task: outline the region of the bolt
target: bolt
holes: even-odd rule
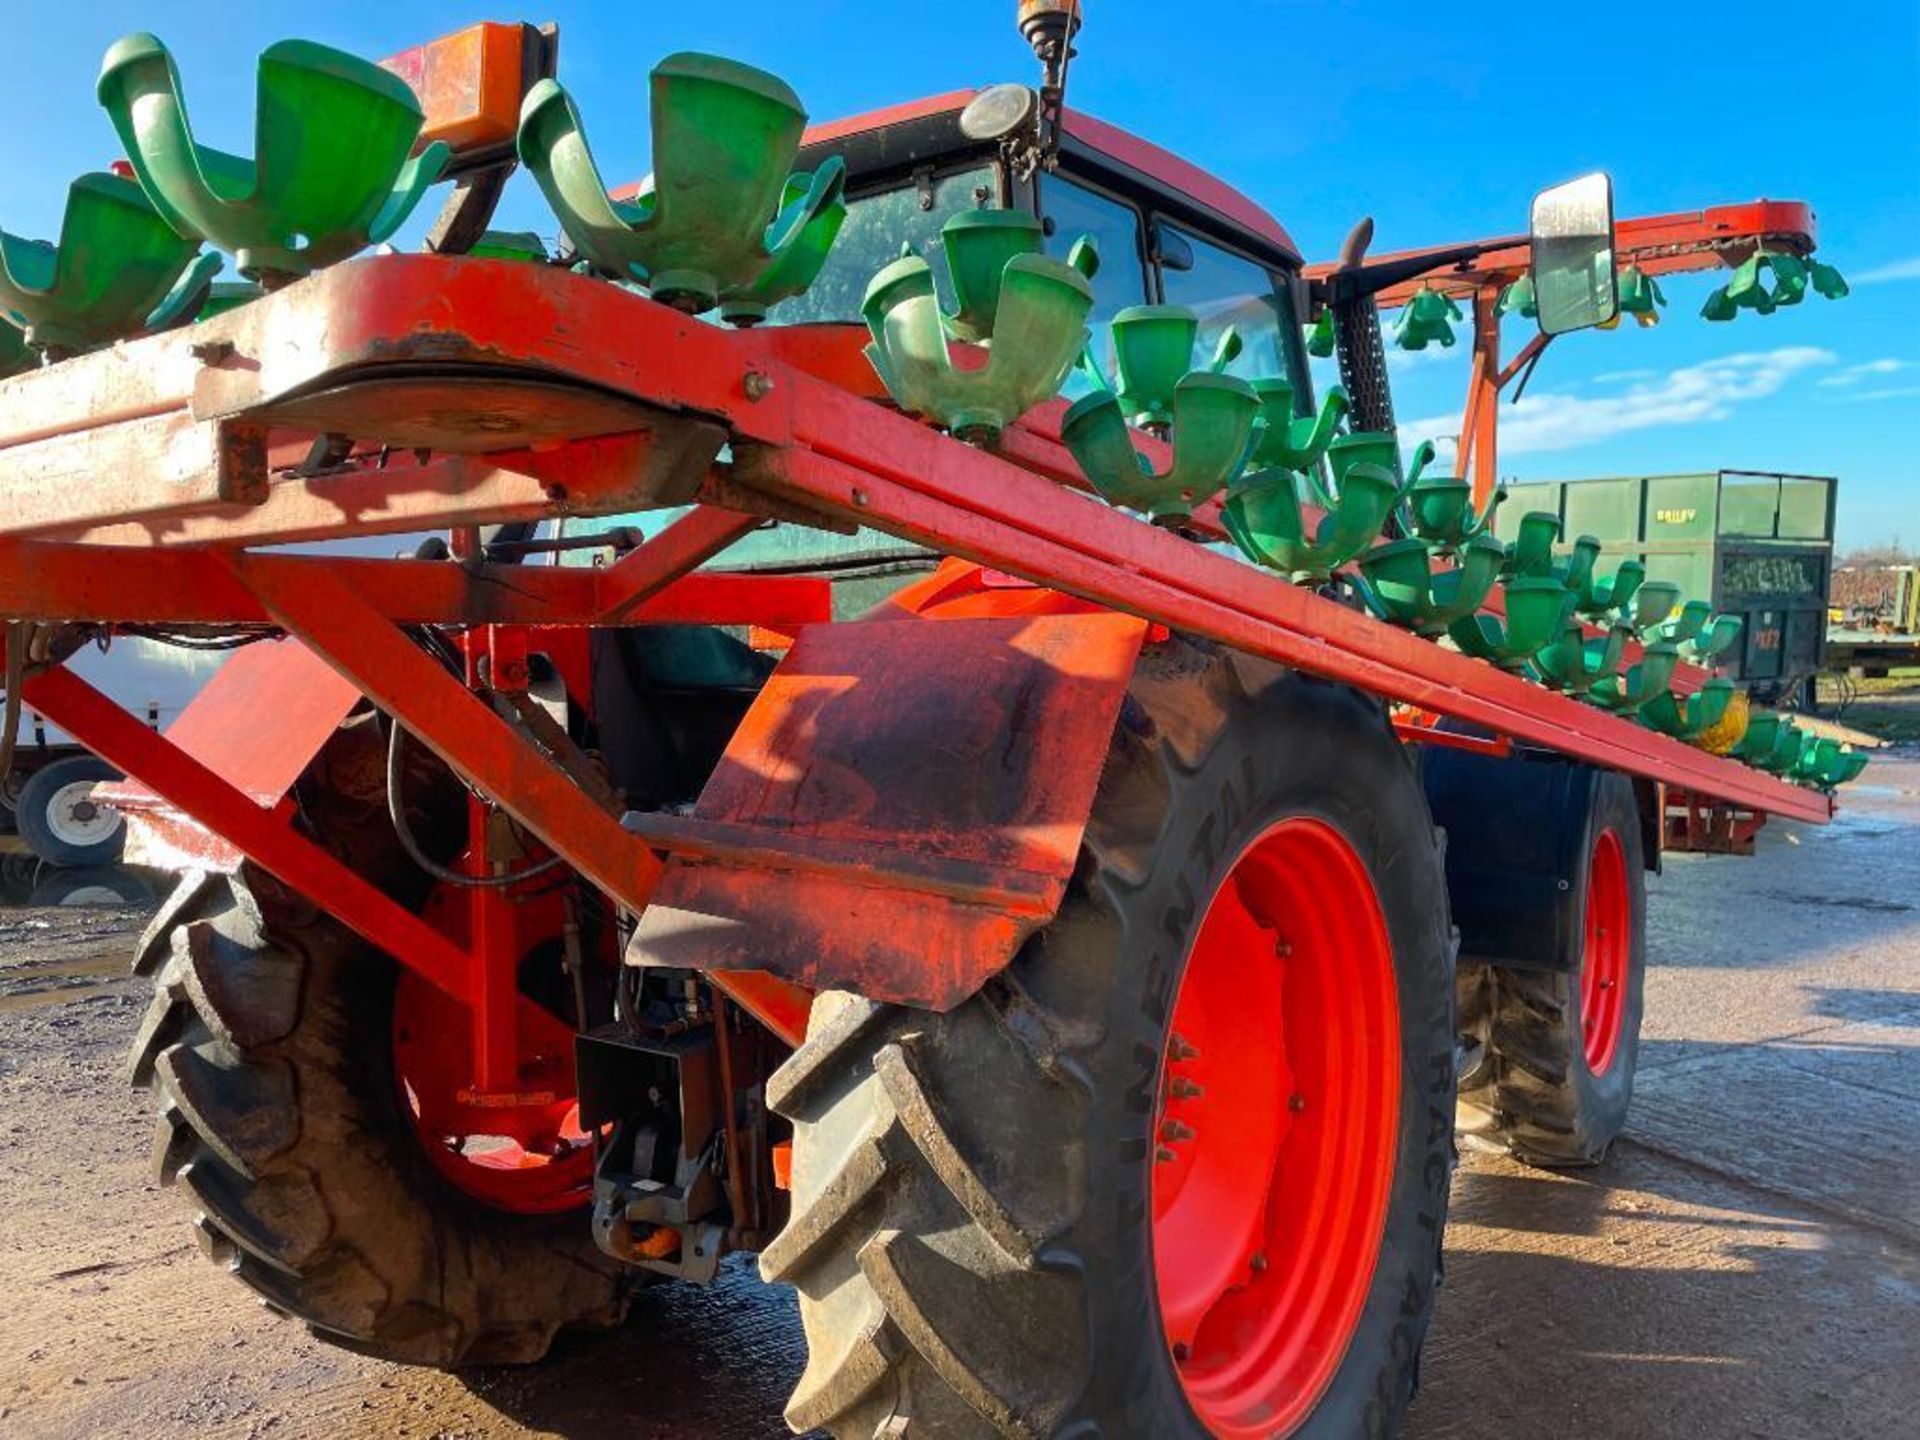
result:
[[[235,346],[232,341],[220,340],[197,343],[190,348],[190,354],[205,365],[215,367],[235,355]]]
[[[1170,1037],[1168,1053],[1170,1060],[1176,1062],[1197,1058],[1200,1054],[1199,1050],[1176,1032]]]
[[[1308,1106],[1304,1095],[1297,1092],[1290,1096],[1288,1104],[1290,1110],[1294,1113],[1303,1113]]]
[[[856,488],[852,491],[851,498],[853,505],[857,508],[866,508],[870,502],[869,495],[862,489]]]
[[[1289,941],[1282,939],[1275,944],[1275,953],[1277,957],[1283,959],[1290,958],[1293,952]]]
[[[1177,1363],[1185,1363],[1190,1356],[1190,1347],[1184,1342],[1176,1342],[1173,1346],[1173,1354]]]
[[[1178,1157],[1175,1151],[1165,1146],[1157,1146],[1155,1150],[1155,1158],[1157,1163],[1169,1163],[1175,1161]]]
[[[1167,1119],[1160,1127],[1160,1136],[1164,1141],[1175,1143],[1193,1138],[1196,1133],[1193,1128],[1177,1120]]]
[[[749,402],[758,403],[775,389],[773,378],[761,372],[751,370],[746,373],[743,383],[744,392]]]
[[[1250,1268],[1256,1274],[1262,1274],[1267,1271],[1269,1263],[1264,1253],[1256,1253],[1250,1258]]]
[[[1204,1095],[1204,1087],[1193,1081],[1184,1077],[1175,1077],[1170,1086],[1172,1097],[1180,1099],[1197,1099]]]

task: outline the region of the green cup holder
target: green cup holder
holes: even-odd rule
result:
[[[1401,528],[1434,546],[1444,549],[1456,549],[1488,533],[1500,505],[1508,498],[1505,487],[1497,488],[1484,511],[1476,513],[1472,501],[1472,486],[1469,481],[1445,472],[1425,473],[1435,454],[1432,442],[1423,442],[1415,452],[1408,489],[1400,508]]]
[[[650,75],[654,172],[633,199],[615,202],[608,194],[571,95],[551,78],[536,83],[522,104],[517,150],[575,247],[596,269],[645,286],[653,298],[692,315],[720,307],[723,317],[740,324],[756,323],[778,301],[801,293],[818,277],[845,217],[844,164],[836,155],[810,173],[793,173],[807,114],[792,89],[772,74],[719,57],[683,52],[659,62]]]
[[[1381,619],[1432,638],[1445,633],[1452,624],[1478,611],[1494,584],[1504,553],[1503,547],[1489,536],[1475,536],[1458,553],[1454,566],[1434,569],[1435,550],[1428,542],[1414,536],[1377,545],[1360,557],[1356,587],[1370,610]]]
[[[1295,390],[1288,380],[1271,376],[1251,382],[1261,402],[1260,423],[1248,469],[1253,472],[1280,469],[1298,472],[1307,479],[1309,498],[1324,509],[1333,504],[1321,477],[1326,453],[1351,409],[1345,391],[1336,385],[1327,390],[1317,413],[1306,417],[1295,414]]]
[[[325,46],[298,40],[275,43],[260,56],[257,75],[256,157],[249,159],[199,145],[192,136],[176,63],[161,41],[149,34],[133,34],[108,49],[97,90],[148,198],[175,229],[233,254],[240,273],[273,288],[389,239],[409,216],[451,156],[447,146],[437,141],[412,154],[424,121],[419,102],[405,82],[381,67]]]
[[[1460,617],[1446,632],[1462,652],[1508,669],[1523,670],[1538,652],[1558,638],[1572,609],[1573,595],[1556,578],[1520,576],[1504,582],[1505,618],[1478,613]]]
[[[1007,235],[1024,234],[1033,248],[1010,249],[996,282],[974,274],[962,302],[975,307],[964,325],[987,347],[986,363],[964,369],[956,365],[951,348],[956,320],[940,305],[931,268],[919,256],[903,256],[878,273],[867,287],[862,312],[872,338],[865,352],[891,395],[903,409],[925,417],[971,443],[990,444],[1021,414],[1057,394],[1087,345],[1093,293],[1088,277],[1097,270],[1097,257],[1087,241],[1077,242],[1064,263],[1037,253],[1040,236],[1030,217],[1012,212],[986,212],[1001,216]],[[1112,434],[1103,424],[1088,419],[1086,435]],[[977,238],[982,222],[968,219],[961,231]],[[1117,452],[1108,444],[1095,464],[1104,466]],[[990,289],[992,312],[980,308]]]
[[[1644,648],[1639,662],[1620,674],[1600,678],[1593,683],[1587,693],[1588,700],[1621,715],[1633,715],[1657,696],[1668,692],[1679,657],[1674,646],[1655,641]]]
[[[1189,516],[1194,506],[1212,497],[1241,474],[1260,404],[1251,386],[1233,377],[1197,372],[1186,375],[1176,383],[1166,411],[1171,423],[1172,462],[1163,474],[1136,450],[1124,413],[1125,401],[1111,392],[1097,392],[1082,398],[1068,409],[1062,424],[1062,438],[1092,486],[1108,502],[1144,512],[1156,520],[1178,520]]]
[[[1171,305],[1143,305],[1121,309],[1110,325],[1114,364],[1113,390],[1131,424],[1158,429],[1174,424],[1172,411],[1175,389],[1193,370],[1193,356],[1201,325],[1198,313],[1187,307]],[[1220,374],[1240,353],[1241,343],[1236,331],[1230,326],[1220,336],[1213,355],[1201,373]]]
[[[1546,512],[1530,512],[1522,516],[1514,540],[1508,545],[1503,574],[1510,578],[1551,578],[1554,567],[1553,547],[1561,532],[1562,523],[1557,515]]]
[[[1617,674],[1631,631],[1624,625],[1612,625],[1604,636],[1588,637],[1580,619],[1570,616],[1564,624],[1559,639],[1538,652],[1533,661],[1536,676],[1541,682],[1572,695],[1585,697],[1596,683]]]
[[[1731,651],[1743,632],[1744,624],[1742,617],[1730,614],[1718,614],[1712,616],[1695,636],[1680,645],[1682,659],[1687,663],[1704,668],[1714,668]]]
[[[1667,622],[1680,602],[1678,585],[1663,581],[1647,581],[1638,586],[1631,599],[1631,614],[1629,621],[1636,635],[1644,639],[1658,639],[1658,629]]]
[[[1653,638],[1678,646],[1691,646],[1704,632],[1712,615],[1712,606],[1708,601],[1691,599],[1684,602],[1677,611],[1653,626],[1650,632]]]
[[[198,255],[198,241],[181,237],[134,183],[110,173],[92,173],[75,180],[69,188],[59,244],[0,234],[0,310],[27,346],[55,360],[180,321],[196,310],[221,262],[217,255]]]
[[[1394,342],[1403,350],[1420,351],[1437,342],[1442,348],[1451,348],[1457,343],[1453,325],[1464,318],[1458,304],[1442,293],[1424,284],[1405,305],[1393,333]]]
[[[1587,619],[1596,622],[1625,621],[1629,618],[1628,607],[1645,580],[1645,565],[1637,560],[1623,561],[1612,577],[1603,581],[1589,573],[1586,584],[1577,591],[1576,611]]]
[[[1224,525],[1241,550],[1257,563],[1282,572],[1299,582],[1321,583],[1374,543],[1403,488],[1396,474],[1376,464],[1349,461],[1340,491],[1325,508],[1312,536],[1306,535],[1299,491],[1304,482],[1289,470],[1269,470],[1250,475],[1232,487],[1222,508]]]
[[[1638,709],[1639,718],[1652,729],[1690,743],[1720,724],[1726,715],[1736,692],[1731,682],[1721,677],[1709,681],[1697,692],[1682,699],[1666,688],[1651,697]]]
[[[1859,777],[1868,764],[1868,757],[1836,740],[1826,737],[1808,737],[1792,767],[1787,772],[1787,778],[1811,788],[1830,791]]]

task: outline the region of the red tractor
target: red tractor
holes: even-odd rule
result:
[[[285,239],[177,198],[179,144],[153,142],[159,102],[125,105],[129,166],[163,217],[232,251],[259,291],[208,298],[113,344],[45,344],[45,364],[0,383],[0,581],[8,699],[50,716],[130,778],[115,791],[139,859],[182,872],[134,962],[155,986],[131,1066],[157,1108],[156,1170],[187,1199],[203,1249],[278,1310],[358,1352],[438,1367],[537,1361],[562,1329],[616,1325],[637,1283],[710,1280],[731,1251],[798,1291],[811,1357],[785,1418],[839,1437],[1388,1435],[1409,1403],[1439,1275],[1456,1130],[1541,1166],[1597,1163],[1621,1128],[1633,1085],[1645,959],[1644,874],[1658,865],[1666,792],[1725,816],[1828,819],[1833,774],[1744,760],[1548,684],[1526,655],[1492,664],[1359,609],[1337,573],[1303,584],[1225,552],[1237,492],[1156,522],[1092,499],[1057,400],[1026,409],[974,445],[890,395],[862,351],[873,274],[981,209],[1032,216],[1045,242],[1004,288],[1094,239],[1087,319],[1097,334],[1127,306],[1187,307],[1232,384],[1284,382],[1291,420],[1317,423],[1302,324],[1330,315],[1356,437],[1393,431],[1376,305],[1423,277],[1469,290],[1580,273],[1595,321],[1615,294],[1612,216],[1545,200],[1526,236],[1368,262],[1363,241],[1316,273],[1261,207],[1165,151],[1062,106],[1075,6],[1022,6],[1047,83],[954,94],[805,132],[778,213],[845,213],[812,285],[774,299],[662,261],[618,275],[597,256],[691,202],[668,164],[648,187],[590,195],[560,257],[486,231],[502,182],[554,106],[552,34],[486,25],[395,60],[424,121],[395,150],[455,182],[427,252],[321,264],[327,231]],[[132,634],[236,652],[164,735],[104,699],[60,663],[86,640]],[[1812,250],[1804,208],[1699,221],[1664,254],[1706,263]],[[678,56],[658,71],[710,134],[716,89],[779,111],[778,81]],[[279,70],[405,107],[389,85],[334,58],[275,46]],[[167,93],[150,36],[110,53],[101,98]],[[402,560],[286,553],[287,542],[437,531]],[[1518,572],[1476,617],[1512,640],[1534,586]],[[1683,662],[1661,700],[1691,714],[1714,682]],[[956,343],[960,373],[1018,355],[1006,330],[987,349]],[[1181,447],[1151,423],[1131,439],[1149,470]],[[1663,642],[1649,628],[1612,658],[1651,671]],[[695,318],[718,297],[735,328]]]

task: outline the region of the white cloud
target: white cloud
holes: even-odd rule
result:
[[[1910,385],[1851,392],[1842,398],[1852,402],[1871,402],[1920,396],[1920,385]]]
[[[1821,347],[1795,346],[1760,352],[1743,352],[1677,369],[1655,379],[1633,383],[1616,395],[1582,396],[1559,392],[1532,392],[1500,410],[1500,448],[1505,455],[1574,449],[1643,429],[1725,420],[1741,404],[1777,394],[1791,379],[1805,371],[1836,363],[1837,356]],[[1440,437],[1452,434],[1460,424],[1457,414],[1416,421],[1401,427],[1405,434]]]
[[[1855,283],[1869,284],[1882,282],[1920,279],[1920,255],[1911,258],[1881,266],[1852,277]]]
[[[1881,358],[1844,367],[1837,372],[1816,382],[1823,387],[1844,387],[1856,385],[1864,379],[1895,374],[1912,367],[1914,362],[1892,358]]]

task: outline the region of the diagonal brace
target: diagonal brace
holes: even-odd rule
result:
[[[634,911],[645,910],[662,869],[660,858],[514,728],[328,568],[304,566],[285,558],[237,551],[218,558],[275,619],[433,751],[478,791],[491,797],[594,885]],[[792,1044],[803,1039],[809,998],[804,990],[765,977],[715,973],[708,978]]]

